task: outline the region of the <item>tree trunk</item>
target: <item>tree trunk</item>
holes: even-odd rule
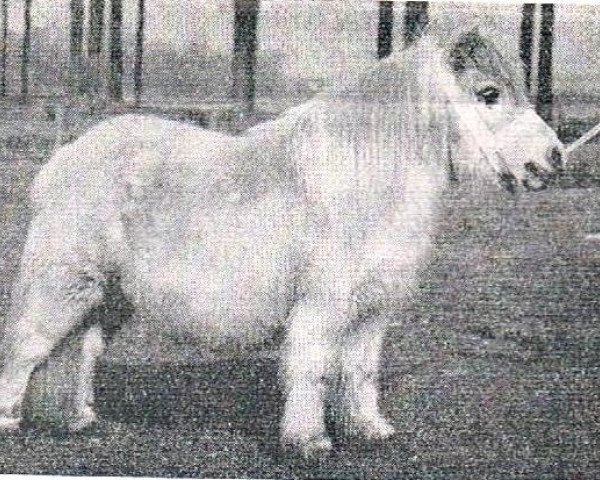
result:
[[[552,71],[553,38],[554,16],[554,4],[542,4],[541,11],[541,19],[538,70],[538,85],[537,102],[536,107],[539,115],[549,124],[553,124],[553,104]]]
[[[135,62],[134,69],[134,83],[135,105],[140,107],[143,87],[143,57],[144,35],[144,30],[145,0],[138,0],[138,21],[136,35]]]
[[[31,44],[31,8],[32,0],[25,0],[24,19],[24,33],[22,47],[21,78],[21,102],[26,103],[29,96],[29,67]]]
[[[393,9],[393,1],[379,1],[378,42],[377,48],[379,60],[390,55],[392,51],[393,33],[393,22],[394,18]]]
[[[110,66],[109,95],[112,101],[121,101],[123,97],[123,89],[122,85],[123,73],[123,59],[122,36],[122,0],[111,0],[110,25]]]
[[[7,53],[8,31],[8,0],[2,0],[1,9],[2,7],[2,41],[0,55],[0,94],[2,97],[6,96],[7,92],[6,74],[7,64]]]
[[[70,91],[74,97],[82,93],[83,81],[82,83],[83,63],[83,55],[84,9],[83,0],[71,0],[70,3]]]
[[[421,36],[427,25],[429,20],[428,11],[428,2],[420,1],[408,1],[406,4],[404,31],[405,46],[410,45],[414,40]]]
[[[96,97],[100,94],[101,78],[101,57],[103,46],[104,22],[105,0],[90,0],[89,9],[88,53],[91,69],[91,91]]]
[[[535,10],[536,4],[524,4],[522,10],[522,15],[520,39],[519,47],[520,53],[520,57],[523,63],[526,87],[529,92],[531,88],[532,56],[533,44],[533,31]]]
[[[234,42],[233,63],[232,67],[233,73],[233,97],[244,102],[246,112],[250,112],[254,109],[255,89],[255,73],[256,57],[257,35],[257,27],[259,7],[259,0],[235,0],[234,5]]]

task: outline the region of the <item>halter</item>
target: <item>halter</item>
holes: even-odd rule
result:
[[[482,120],[476,108],[472,107],[470,102],[453,102],[449,100],[446,103],[449,110],[453,112],[457,118],[459,123],[469,134],[478,149],[487,160],[494,171],[501,176],[510,173],[505,160],[501,154],[494,135]],[[452,98],[459,99],[465,96],[455,82],[451,78],[451,81],[441,81],[439,87],[448,98]],[[512,124],[519,116],[515,116],[511,121]]]

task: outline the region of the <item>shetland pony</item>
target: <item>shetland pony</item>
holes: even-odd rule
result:
[[[551,161],[563,148],[554,133],[531,109],[516,73],[512,73],[494,47],[476,32],[468,32],[447,49],[425,36],[411,47],[369,67],[278,118],[234,137],[150,116],[125,115],[100,123],[74,142],[60,148],[36,178],[32,194],[35,215],[31,223],[1,345],[0,430],[18,429],[27,390],[32,407],[50,401],[49,414],[62,418],[74,430],[94,421],[92,381],[96,357],[103,351],[102,323],[90,323],[88,314],[105,301],[117,280],[123,293],[155,332],[190,338],[208,350],[259,343],[278,327],[286,331],[280,354],[286,400],[281,426],[281,441],[308,455],[331,449],[324,422],[324,407],[334,385],[343,385],[334,402],[349,432],[380,440],[392,435],[394,428],[379,412],[377,384],[380,352],[388,321],[400,314],[431,254],[441,195],[449,180],[448,163],[471,178],[497,178],[512,186],[542,187],[543,174],[553,171]],[[39,381],[28,388],[34,369]]]

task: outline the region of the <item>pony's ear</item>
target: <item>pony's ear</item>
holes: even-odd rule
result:
[[[427,23],[423,26],[417,24],[416,27],[418,29],[418,33],[416,36],[408,46],[411,47],[418,45],[422,40],[423,38],[427,38],[431,36],[430,33],[431,29],[430,27],[430,23]],[[405,45],[406,49],[407,45]]]
[[[475,69],[496,83],[507,88],[519,104],[528,105],[527,94],[525,88],[525,84],[520,70],[512,68],[512,65],[505,60],[502,54],[487,37],[481,34],[479,26],[475,25],[464,33],[459,36],[449,51],[447,59],[450,69],[456,74],[460,74],[466,70]]]
[[[490,58],[491,52],[489,46],[480,33],[478,26],[475,26],[458,37],[457,41],[450,51],[449,60],[450,65],[454,72],[460,73],[472,65],[477,67]]]

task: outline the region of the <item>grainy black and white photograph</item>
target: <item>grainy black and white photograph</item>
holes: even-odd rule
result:
[[[0,0],[0,474],[176,478],[367,479],[536,479],[581,480],[600,477],[600,4],[556,3],[340,0]]]

